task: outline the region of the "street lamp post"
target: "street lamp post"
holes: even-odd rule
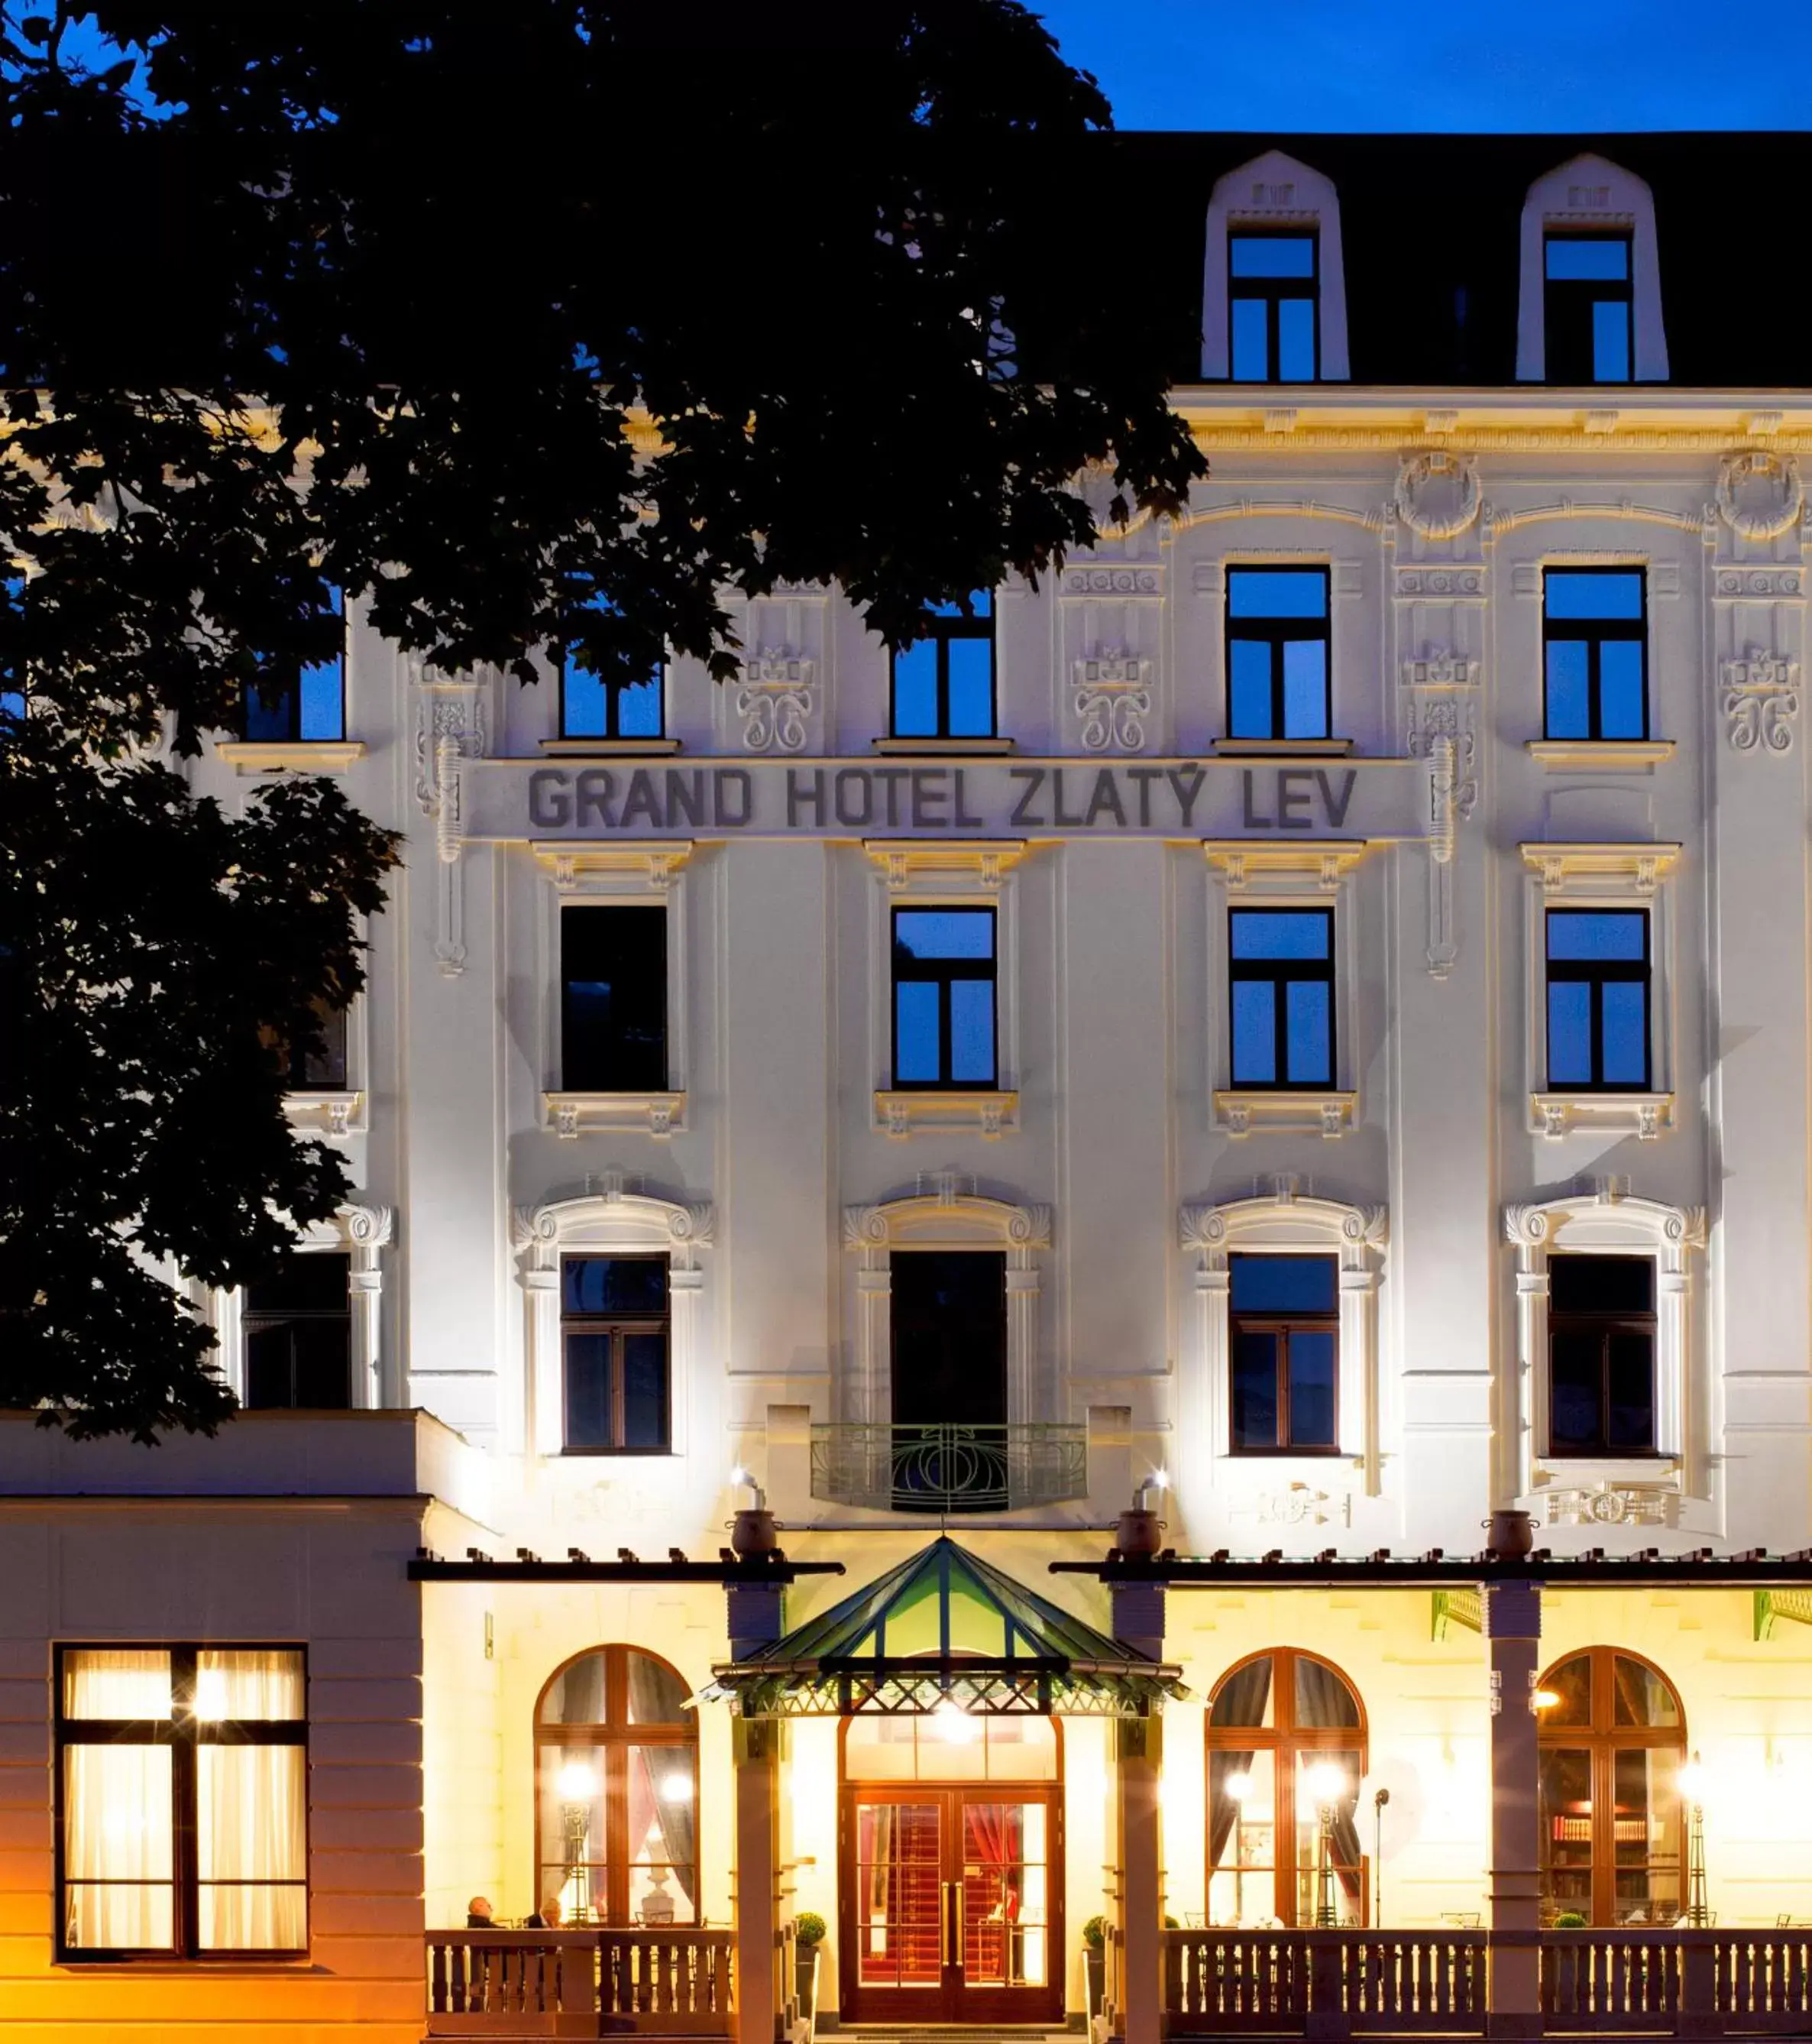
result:
[[[591,1769],[577,1762],[562,1767],[557,1783],[561,1796],[566,1869],[570,1888],[569,1912],[574,1923],[584,1922],[589,1915],[589,1885],[586,1850],[593,1802],[598,1783]]]
[[[1688,1765],[1681,1769],[1677,1781],[1680,1792],[1688,1804],[1687,1878],[1687,1926],[1691,1929],[1708,1928],[1711,1920],[1708,1907],[1703,1826],[1703,1800],[1706,1773],[1695,1750]]]
[[[1319,1820],[1315,1919],[1317,1927],[1338,1928],[1340,1919],[1335,1896],[1333,1850],[1334,1830],[1337,1808],[1347,1789],[1345,1772],[1334,1762],[1323,1762],[1310,1770],[1306,1784],[1318,1808]]]

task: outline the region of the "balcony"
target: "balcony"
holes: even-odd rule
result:
[[[817,1500],[877,1510],[925,1514],[982,1514],[1046,1506],[1085,1499],[1088,1495],[1088,1427],[1077,1423],[1032,1423],[984,1425],[839,1423],[813,1425],[811,1431],[811,1496]]]

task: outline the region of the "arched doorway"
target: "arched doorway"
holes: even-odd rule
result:
[[[1207,1722],[1208,1788],[1207,1863],[1210,1923],[1220,1924],[1276,1921],[1285,1925],[1361,1925],[1365,1920],[1367,1881],[1357,1824],[1358,1789],[1369,1762],[1365,1716],[1357,1691],[1332,1662],[1295,1648],[1277,1646],[1239,1662],[1223,1674],[1212,1692]]]
[[[685,1708],[689,1685],[664,1659],[632,1646],[610,1644],[586,1650],[562,1664],[542,1690],[535,1714],[536,1900],[557,1894],[570,1922],[687,1925],[698,1921],[697,1814],[698,1731],[696,1712]]]
[[[844,2022],[1060,2024],[1063,2016],[1064,1965],[1061,1735],[1055,1719],[1040,1715],[966,1715],[953,1706],[919,1716],[856,1714],[840,1727],[839,1893],[842,2014]]]
[[[1593,1926],[1672,1924],[1683,1907],[1683,1815],[1677,1778],[1687,1751],[1687,1723],[1677,1692],[1660,1670],[1637,1655],[1598,1646],[1567,1657],[1546,1672],[1538,1690],[1544,1909],[1547,1918],[1576,1912]]]

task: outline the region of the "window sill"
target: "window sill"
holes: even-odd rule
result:
[[[681,751],[683,743],[678,739],[651,737],[611,740],[603,737],[543,739],[539,743],[543,754],[566,757],[611,757],[670,756]]]
[[[1004,755],[1015,750],[1015,740],[1004,737],[877,737],[871,740],[872,749],[877,754],[904,755]]]
[[[344,772],[367,754],[363,741],[341,740],[286,741],[217,740],[215,744],[216,756],[234,766],[240,774],[282,771],[318,774]]]
[[[685,1092],[547,1092],[543,1093],[544,1125],[564,1139],[575,1139],[582,1134],[601,1132],[639,1131],[660,1139],[685,1130],[687,1095]]]
[[[1352,755],[1355,750],[1354,741],[1345,739],[1223,739],[1212,741],[1211,750],[1216,757],[1342,757]]]
[[[320,1134],[332,1139],[367,1132],[367,1097],[362,1090],[289,1092],[284,1097],[284,1111],[294,1130]]]
[[[1671,1093],[1538,1092],[1530,1094],[1530,1132],[1554,1139],[1582,1132],[1632,1135],[1641,1140],[1652,1140],[1674,1128],[1675,1098]]]
[[[1657,766],[1672,760],[1678,747],[1673,740],[1545,740],[1526,741],[1525,750],[1546,772],[1651,772]]]
[[[893,1138],[906,1138],[916,1133],[942,1133],[956,1130],[977,1130],[989,1139],[1018,1129],[1019,1093],[996,1089],[877,1089],[874,1095],[874,1128]]]
[[[1316,1134],[1332,1140],[1349,1131],[1357,1116],[1357,1092],[1257,1089],[1216,1090],[1212,1097],[1215,1124],[1237,1140],[1261,1129],[1269,1132]]]

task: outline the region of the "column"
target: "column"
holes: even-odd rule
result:
[[[1493,2038],[1533,2038],[1541,2034],[1539,1931],[1541,1847],[1538,1810],[1538,1721],[1533,1700],[1540,1665],[1541,1584],[1515,1583],[1483,1587],[1484,1628],[1490,1648],[1491,1788],[1490,1888],[1491,1946],[1488,1986],[1488,2035]]]
[[[777,2044],[776,2006],[778,1992],[777,1938],[780,1927],[778,1762],[781,1728],[779,1720],[736,1718],[732,1726],[735,1801],[737,2044]]]
[[[1115,1723],[1115,1855],[1119,1870],[1119,1920],[1122,1942],[1119,1992],[1120,2034],[1126,2044],[1158,2044],[1162,2034],[1162,1851],[1161,1819],[1161,1717],[1155,1713]]]

